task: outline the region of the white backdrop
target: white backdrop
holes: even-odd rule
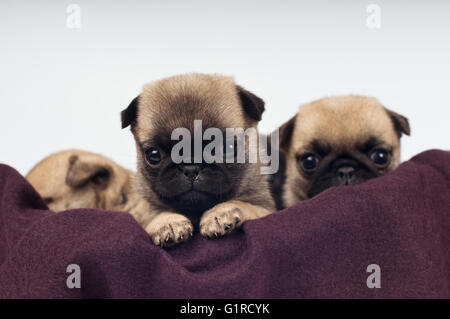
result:
[[[37,162],[50,153],[67,148],[79,148],[101,153],[130,168],[135,168],[135,148],[131,133],[120,129],[120,113],[139,92],[144,83],[174,74],[190,72],[221,73],[234,76],[238,83],[264,98],[267,108],[260,127],[267,132],[295,115],[298,105],[328,95],[356,93],[375,96],[386,106],[408,117],[412,128],[412,136],[403,139],[403,160],[429,148],[450,149],[449,129],[450,105],[450,1],[258,1],[87,1],[1,1],[0,5],[0,103],[1,111],[0,140],[0,161],[14,167],[24,174]],[[367,25],[367,6],[376,3],[381,10],[381,29],[370,29]],[[81,11],[80,29],[68,28],[66,8],[72,3],[78,4]]]

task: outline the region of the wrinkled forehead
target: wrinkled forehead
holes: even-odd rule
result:
[[[384,107],[372,100],[348,101],[343,100],[339,103],[314,103],[301,107],[296,121],[293,141],[295,151],[308,145],[314,141],[320,141],[335,149],[343,150],[357,146],[376,137],[377,140],[388,145],[397,146],[399,142],[393,124]]]
[[[207,128],[213,127],[221,129],[229,128],[246,127],[245,119],[242,108],[240,104],[234,82],[218,84],[212,83],[181,83],[177,85],[173,84],[169,87],[162,85],[153,85],[146,87],[140,97],[138,108],[136,134],[140,142],[147,140],[151,137],[157,135],[162,138],[166,137],[170,138],[172,131],[177,128],[186,128],[192,132],[194,129],[194,121],[200,120],[203,130]]]

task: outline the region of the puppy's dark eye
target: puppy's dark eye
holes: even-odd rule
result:
[[[150,147],[149,149],[145,151],[145,158],[147,162],[150,166],[158,166],[162,159],[162,155],[161,151],[154,147]]]
[[[237,141],[233,140],[234,141],[227,141],[224,146],[224,154],[226,159],[230,159],[231,160],[235,158],[237,156],[238,152],[238,148]]]
[[[319,158],[313,154],[309,153],[304,155],[301,158],[301,165],[304,170],[308,172],[310,172],[316,169],[318,165],[319,161]]]
[[[371,153],[370,157],[374,164],[380,167],[386,167],[389,162],[389,153],[385,150],[375,150],[375,151]]]
[[[226,145],[225,153],[226,152],[227,157],[234,157],[237,153],[237,148],[234,142],[231,142]]]

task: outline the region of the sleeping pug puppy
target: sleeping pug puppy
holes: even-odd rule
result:
[[[203,152],[205,147],[204,142],[197,140],[194,121],[202,120],[203,134],[207,128],[217,128],[225,134],[226,128],[256,128],[264,109],[264,102],[258,97],[235,84],[233,78],[217,75],[195,74],[185,74],[171,77],[145,85],[142,92],[122,113],[122,128],[130,126],[136,143],[138,168],[137,175],[137,182],[140,193],[149,203],[152,211],[158,213],[145,228],[156,245],[169,246],[185,241],[192,236],[194,229],[198,229],[203,236],[215,238],[225,235],[249,220],[265,216],[274,211],[274,205],[265,176],[260,174],[261,162],[253,163],[209,163],[202,159],[197,160],[186,153],[186,161],[174,161],[172,150],[178,142],[172,139],[172,133],[179,128],[187,130],[190,135],[189,141],[194,149],[197,142]],[[246,157],[251,152],[246,146]],[[233,142],[223,148],[234,146]]]
[[[374,97],[352,96],[329,97],[321,99],[300,107],[300,111],[280,128],[280,147],[286,156],[287,164],[282,194],[284,207],[289,207],[297,202],[313,197],[331,186],[354,185],[382,175],[396,168],[400,161],[400,137],[404,134],[410,135],[410,127],[407,119],[400,115],[383,107]]]
[[[26,178],[42,197],[50,209],[56,212],[68,209],[91,208],[129,212],[133,215],[138,222],[145,223],[151,218],[147,202],[141,198],[135,190],[134,181],[134,173],[120,166],[104,156],[80,150],[67,150],[50,155],[40,162],[27,174]]]

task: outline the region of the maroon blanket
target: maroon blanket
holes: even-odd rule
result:
[[[247,222],[241,230],[221,240],[208,240],[196,235],[191,241],[167,251],[154,246],[144,230],[126,213],[91,210],[76,210],[55,214],[47,211],[46,206],[30,185],[12,168],[0,164],[0,298],[19,297],[59,298],[100,297],[189,298],[315,298],[319,297],[386,298],[410,297],[415,298],[450,298],[450,152],[433,150],[423,153],[405,163],[397,170],[381,178],[356,186],[329,189],[315,198],[260,220]],[[78,264],[81,270],[81,288],[69,289],[66,285],[68,264]],[[370,274],[366,271],[369,264],[378,264],[381,270],[381,288],[368,288],[366,281]]]

